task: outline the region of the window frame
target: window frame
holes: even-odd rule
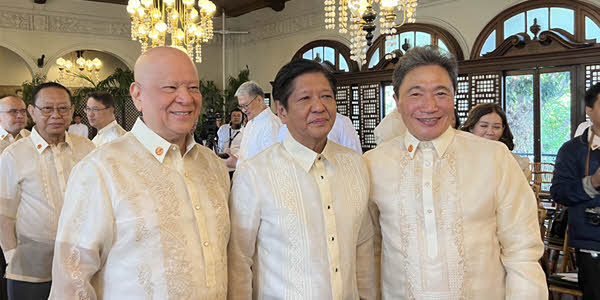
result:
[[[333,40],[315,40],[304,45],[293,55],[292,60],[298,59],[302,59],[304,53],[314,48],[319,47],[329,47],[334,49],[335,53],[335,62],[334,64],[335,68],[334,73],[348,73],[360,71],[359,70],[358,64],[350,59],[350,48],[344,44],[340,42]],[[340,70],[339,56],[341,55],[345,59],[348,66],[348,72]]]

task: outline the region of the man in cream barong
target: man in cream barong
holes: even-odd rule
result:
[[[226,169],[213,152],[195,143],[190,133],[200,112],[202,101],[196,68],[186,53],[174,48],[158,47],[146,51],[137,61],[135,67],[135,82],[131,85],[130,92],[135,106],[142,114],[129,133],[97,149],[74,168],[67,190],[56,241],[51,299],[195,299],[226,299],[227,271],[226,249],[229,236],[229,215],[227,205],[229,193],[229,179]]]
[[[372,244],[373,228],[367,207],[369,187],[367,169],[357,152],[328,140],[327,136],[336,118],[335,85],[333,78],[321,65],[313,61],[300,60],[284,65],[274,80],[274,98],[279,101],[278,115],[288,127],[290,133],[282,143],[277,143],[239,165],[235,174],[230,204],[232,229],[229,247],[229,299],[349,299],[375,299],[374,265]]]
[[[127,132],[116,122],[114,112],[115,111],[114,104],[114,98],[108,92],[98,91],[91,92],[86,95],[87,101],[85,111],[89,122],[91,126],[97,129],[97,134],[91,141],[98,147],[115,139],[124,135]]]
[[[26,129],[24,129],[28,119],[26,106],[23,100],[15,96],[8,96],[0,98],[0,154],[12,143],[22,138],[29,136],[30,132]]]
[[[433,47],[415,47],[401,58],[394,72],[394,94],[407,129],[406,133],[380,145],[365,155],[371,178],[371,199],[379,207],[382,238],[381,269],[383,299],[484,299],[489,300],[512,299],[547,299],[548,294],[545,277],[538,261],[544,251],[537,220],[536,200],[517,163],[503,144],[453,129],[450,125],[457,82],[457,63],[452,56]]]

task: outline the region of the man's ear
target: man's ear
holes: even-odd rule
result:
[[[133,82],[130,87],[130,94],[132,98],[132,100],[136,108],[139,112],[142,112],[142,101],[140,97],[141,95],[141,87],[139,83],[135,82]]]
[[[591,120],[591,116],[590,116],[592,113],[593,108],[586,106],[585,107],[585,112],[588,117],[590,117]]]
[[[34,122],[36,121],[34,117],[34,106],[31,104],[29,104],[27,108],[27,110],[29,114],[30,115]]]
[[[276,108],[278,117],[280,118],[283,124],[288,124],[286,123],[287,119],[287,111],[280,101],[276,100],[275,102],[276,104]]]
[[[393,96],[394,101],[396,105],[396,109],[399,113],[400,111],[400,103],[399,103],[400,101],[398,96],[394,93]]]

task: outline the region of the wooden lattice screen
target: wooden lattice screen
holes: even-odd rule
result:
[[[363,148],[372,149],[376,147],[374,134],[374,130],[380,120],[380,93],[381,87],[379,83],[374,83],[370,84],[359,85],[360,95],[360,102],[359,100],[360,108],[360,128],[359,133]]]
[[[585,80],[586,90],[590,88],[593,85],[598,82],[600,82],[600,65],[596,64],[592,65],[586,65],[585,68]]]
[[[502,76],[500,72],[495,73],[477,74],[463,74],[458,77],[458,85],[455,100],[455,106],[458,112],[461,123],[465,122],[470,109],[480,103],[494,103],[502,105],[501,82]]]

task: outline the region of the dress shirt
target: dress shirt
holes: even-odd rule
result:
[[[371,199],[376,203],[380,213],[379,222],[383,238],[381,263],[383,299],[487,299],[491,300],[510,299],[547,299],[548,295],[545,276],[538,261],[544,250],[539,231],[536,200],[517,163],[503,144],[483,139],[468,133],[449,128],[440,137],[428,142],[419,141],[408,132],[381,145],[365,154],[372,182]]]
[[[114,119],[113,121],[98,131],[97,135],[93,138],[92,142],[98,147],[115,139],[122,136],[127,133]]]
[[[394,110],[383,118],[379,124],[376,127],[374,131],[375,139],[377,145],[381,144],[398,136],[404,135],[406,131],[406,127],[402,119],[402,116],[398,110]]]
[[[249,121],[242,131],[242,138],[238,155],[237,167],[241,162],[252,157],[277,142],[279,130],[282,124],[279,118],[267,107],[259,114],[256,117]]]
[[[55,145],[48,144],[34,128],[29,136],[21,139],[5,149],[0,159],[0,219],[0,243],[4,251],[7,263],[6,278],[22,281],[33,282],[46,282],[51,280],[51,269],[56,231],[59,217],[63,204],[63,198],[68,177],[73,166],[95,148],[91,141],[70,133],[66,133],[65,141]]]
[[[232,229],[229,247],[229,299],[360,299],[374,299],[375,291],[373,248],[372,242],[373,230],[368,208],[369,183],[366,167],[358,153],[328,140],[324,150],[319,154],[303,146],[289,135],[284,141],[269,148],[240,166],[236,172],[230,202]]]
[[[217,134],[218,138],[218,147],[217,152],[222,153],[228,149],[234,149],[236,150],[231,152],[235,154],[239,150],[242,138],[241,130],[244,128],[242,127],[239,129],[232,129],[230,124],[226,124],[221,126],[218,130]]]
[[[68,129],[68,132],[70,132],[86,138],[88,138],[89,129],[88,128],[85,124],[81,123],[77,124],[78,123],[73,123],[75,124],[70,125]]]
[[[362,149],[360,139],[352,122],[348,117],[343,115],[339,113],[336,113],[336,118],[333,126],[331,130],[328,135],[328,139],[333,141],[341,145],[353,149],[362,155]],[[279,143],[283,141],[289,133],[286,125],[284,124],[281,128],[279,132],[278,139]]]
[[[191,135],[187,139],[185,154],[181,155],[179,147],[163,139],[138,119],[129,133],[97,149],[74,168],[69,181],[58,229],[53,266],[53,281],[50,299],[132,299],[225,299],[227,286],[227,243],[229,239],[229,216],[227,202],[229,194],[229,177],[218,157],[208,149],[195,143]]]
[[[22,129],[16,137],[9,133],[3,128],[0,125],[0,154],[11,144],[16,141],[22,138],[26,137],[30,135],[29,131],[25,129]]]

